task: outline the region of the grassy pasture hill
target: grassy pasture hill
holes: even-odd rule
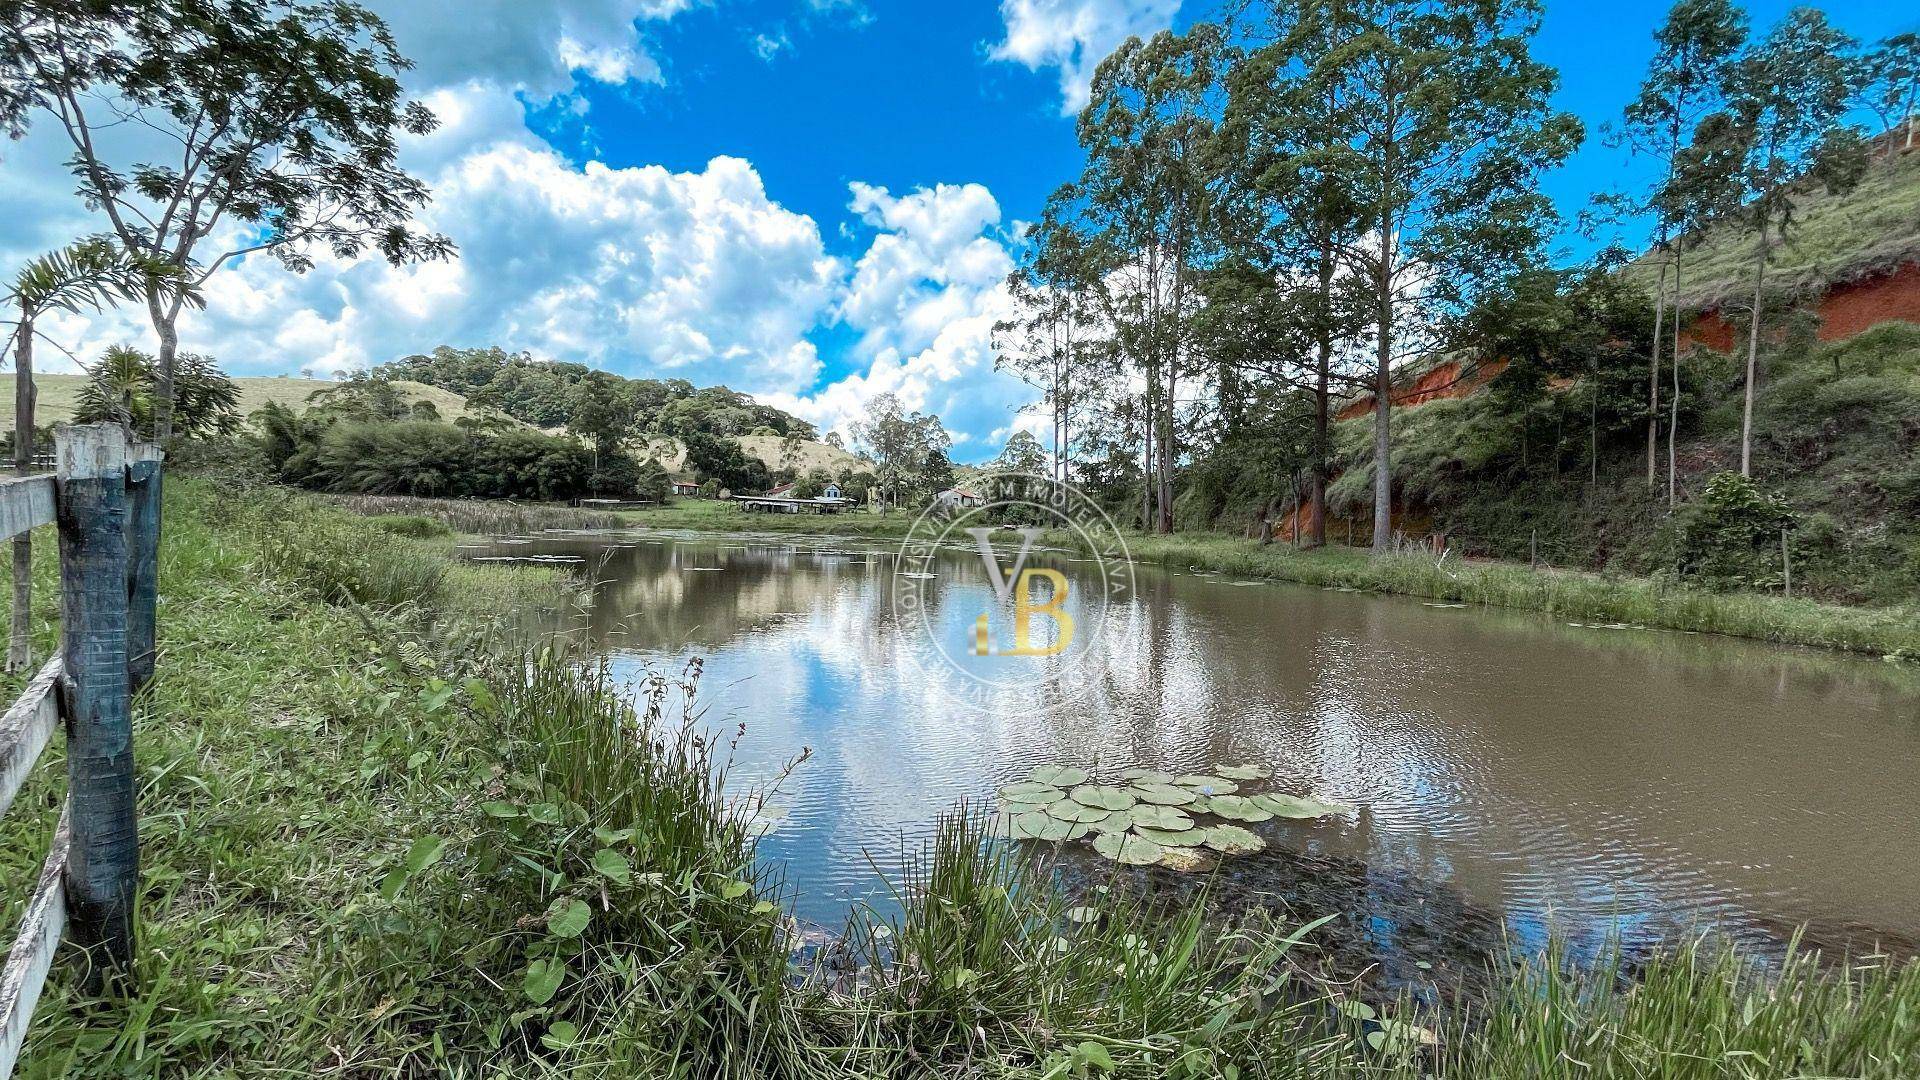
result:
[[[300,378],[247,377],[234,379],[240,390],[239,412],[245,416],[271,402],[278,402],[298,411],[306,410],[312,393],[342,385],[332,381]],[[69,421],[74,415],[86,377],[74,374],[39,374],[34,377],[38,392],[35,421],[42,426]],[[469,409],[465,398],[453,392],[419,383],[402,381],[393,384],[409,404],[424,400],[432,403],[443,419],[449,421],[468,414]],[[11,402],[14,391],[15,375],[0,375],[0,401]],[[13,421],[11,408],[0,409],[0,432],[11,432]]]
[[[1807,305],[1819,316],[1819,341],[1843,340],[1886,320],[1920,322],[1920,146],[1904,151],[1884,137],[1872,143],[1872,162],[1857,188],[1838,197],[1811,180],[1796,186],[1793,195],[1795,224],[1784,242],[1777,242],[1768,259],[1765,289],[1770,305]],[[1753,233],[1736,222],[1721,222],[1688,237],[1682,249],[1681,302],[1698,315],[1689,335],[1700,343],[1725,353],[1744,341],[1747,313],[1751,310],[1756,242]],[[1651,293],[1657,284],[1661,260],[1647,256],[1625,271]]]
[[[789,452],[786,439],[779,436],[749,435],[733,437],[746,455],[762,462],[769,470],[792,469],[801,476],[816,468],[833,475],[848,467],[861,468],[860,458],[847,451],[816,440],[797,440]],[[650,457],[670,472],[680,472],[685,464],[686,448],[679,439],[668,436],[646,436],[643,444],[636,444],[635,452],[644,457]]]

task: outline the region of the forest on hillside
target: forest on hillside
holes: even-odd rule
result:
[[[1055,467],[1148,532],[1211,527],[1308,545],[1351,542],[1385,552],[1416,546],[1657,575],[1720,587],[1804,590],[1850,601],[1910,599],[1920,581],[1914,449],[1920,434],[1920,335],[1891,325],[1850,341],[1824,341],[1803,245],[1835,242],[1834,224],[1858,215],[1811,213],[1812,204],[1913,199],[1920,34],[1859,43],[1810,6],[1760,28],[1731,0],[1680,0],[1652,33],[1655,56],[1621,114],[1595,133],[1554,104],[1560,75],[1532,53],[1542,8],[1531,3],[1303,2],[1234,4],[1231,19],[1127,42],[1099,65],[1077,131],[1087,164],[1052,195],[1010,283],[1019,309],[996,328],[999,363],[1039,390]],[[1596,234],[1651,229],[1650,249],[1606,248],[1584,265],[1563,265],[1551,245],[1562,223],[1538,182],[1591,136],[1647,163],[1645,187],[1597,192],[1578,223]],[[1734,329],[1730,351],[1707,349],[1687,331],[1706,313]],[[1707,298],[1690,277],[1699,266],[1735,283]],[[1920,256],[1877,251],[1883,270]]]

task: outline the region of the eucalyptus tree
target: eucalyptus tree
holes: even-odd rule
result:
[[[1079,118],[1077,133],[1088,160],[1078,185],[1087,220],[1091,259],[1101,278],[1102,317],[1120,354],[1138,369],[1145,384],[1146,439],[1143,519],[1153,531],[1172,531],[1172,475],[1178,458],[1178,390],[1187,362],[1196,274],[1205,259],[1214,172],[1212,160],[1218,84],[1230,50],[1219,27],[1202,23],[1182,35],[1163,32],[1146,41],[1131,38],[1100,64],[1092,81],[1090,102]]]
[[[1880,120],[1886,132],[1886,157],[1891,162],[1898,149],[1913,149],[1920,120],[1916,115],[1916,107],[1920,105],[1920,33],[1908,32],[1882,39],[1867,55],[1865,61],[1863,101]],[[1902,127],[1905,134],[1897,136],[1893,133]]]
[[[1676,184],[1677,174],[1697,125],[1723,103],[1728,72],[1747,38],[1747,16],[1728,0],[1678,0],[1654,35],[1656,50],[1636,97],[1626,105],[1621,126],[1609,132],[1613,141],[1656,160],[1657,177],[1645,193],[1618,201],[1617,208],[1631,215],[1651,215],[1654,222],[1654,248],[1661,256],[1656,286],[1647,396],[1646,464],[1648,488],[1657,485],[1661,399],[1661,362],[1670,275],[1674,340],[1673,363],[1678,364],[1678,336],[1684,316],[1680,308],[1682,255],[1688,226],[1696,221],[1688,192]],[[1675,482],[1671,461],[1668,482],[1670,503],[1675,497]]]
[[[1363,328],[1365,312],[1355,279],[1339,263],[1341,246],[1354,244],[1365,230],[1344,183],[1325,166],[1344,146],[1347,133],[1339,123],[1345,82],[1304,78],[1306,64],[1340,43],[1328,4],[1272,4],[1248,9],[1253,46],[1227,77],[1228,97],[1220,132],[1223,173],[1227,180],[1215,226],[1227,236],[1222,246],[1242,260],[1239,267],[1214,279],[1207,306],[1216,345],[1240,354],[1242,363],[1311,395],[1313,432],[1307,484],[1310,502],[1309,543],[1325,544],[1327,485],[1331,478],[1329,433],[1335,390],[1354,386],[1353,343]]]
[[[1086,384],[1096,351],[1089,343],[1101,280],[1089,256],[1086,239],[1075,223],[1077,192],[1068,184],[1052,194],[1039,222],[1029,232],[1022,260],[1009,277],[1008,286],[1016,313],[994,325],[995,367],[1012,373],[1040,391],[1050,416],[1052,470],[1057,480],[1069,480],[1075,413],[1083,408],[1089,392]]]
[[[1537,0],[1310,0],[1328,48],[1301,58],[1297,90],[1305,99],[1330,101],[1338,142],[1286,155],[1324,173],[1352,222],[1334,247],[1368,300],[1374,349],[1374,552],[1385,553],[1391,546],[1391,408],[1393,369],[1400,360],[1436,349],[1440,318],[1537,246],[1554,210],[1537,188],[1538,174],[1565,159],[1583,138],[1579,120],[1550,106],[1558,72],[1533,58],[1529,47],[1541,17]]]
[[[854,441],[871,460],[889,506],[898,505],[902,489],[934,493],[952,485],[952,464],[948,455],[952,439],[937,416],[908,410],[893,392],[879,394],[868,401],[866,417],[850,425]]]
[[[1795,226],[1794,185],[1809,180],[1823,183],[1831,192],[1844,192],[1858,183],[1866,161],[1858,130],[1844,123],[1864,74],[1854,55],[1856,41],[1835,27],[1817,9],[1802,7],[1795,10],[1734,64],[1729,75],[1728,108],[1741,150],[1733,170],[1746,201],[1744,213],[1755,236],[1752,305],[1749,326],[1741,432],[1741,475],[1751,476],[1754,405],[1759,377],[1759,348],[1764,322],[1766,266],[1774,246]]]
[[[17,311],[8,340],[15,370],[14,465],[23,474],[33,465],[36,394],[33,345],[43,335],[36,322],[48,312],[83,313],[143,295],[148,287],[178,287],[177,278],[166,267],[132,256],[109,236],[90,237],[29,261],[18,272],[0,302]],[[12,613],[6,670],[15,673],[31,666],[30,612],[31,600],[31,536],[23,531],[12,540]],[[197,293],[182,291],[182,302],[198,303]]]
[[[435,118],[421,103],[404,101],[398,75],[409,67],[381,18],[349,0],[151,0],[130,5],[81,0],[14,0],[0,5],[0,65],[13,87],[0,104],[49,116],[73,146],[72,166],[81,198],[104,214],[121,243],[136,254],[173,266],[191,287],[249,255],[271,256],[296,273],[311,268],[317,249],[344,260],[373,249],[395,264],[447,256],[451,242],[415,227],[414,215],[428,200],[427,188],[398,164],[398,136],[432,131]],[[153,287],[144,296],[158,342],[155,434],[164,439],[172,433],[173,382],[182,294]]]

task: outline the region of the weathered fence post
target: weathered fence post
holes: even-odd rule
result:
[[[154,674],[156,653],[156,612],[158,588],[158,553],[161,524],[162,485],[161,454],[157,446],[137,443],[132,449],[128,477],[128,510],[126,530],[130,693],[137,694],[149,684]]]
[[[56,432],[63,676],[62,685],[69,768],[70,846],[65,884],[74,942],[87,950],[88,980],[97,984],[104,973],[129,971],[132,961],[133,903],[138,864],[134,795],[128,647],[127,432],[116,423],[61,427]]]

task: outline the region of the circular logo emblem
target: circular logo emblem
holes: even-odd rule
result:
[[[1109,643],[1133,608],[1134,576],[1124,539],[1106,513],[1079,489],[1040,474],[998,471],[936,496],[910,529],[896,557],[891,607],[898,626],[907,631],[912,657],[933,688],[981,709],[1056,707],[1073,702],[1081,688],[1098,682],[1084,669],[1105,659]]]

